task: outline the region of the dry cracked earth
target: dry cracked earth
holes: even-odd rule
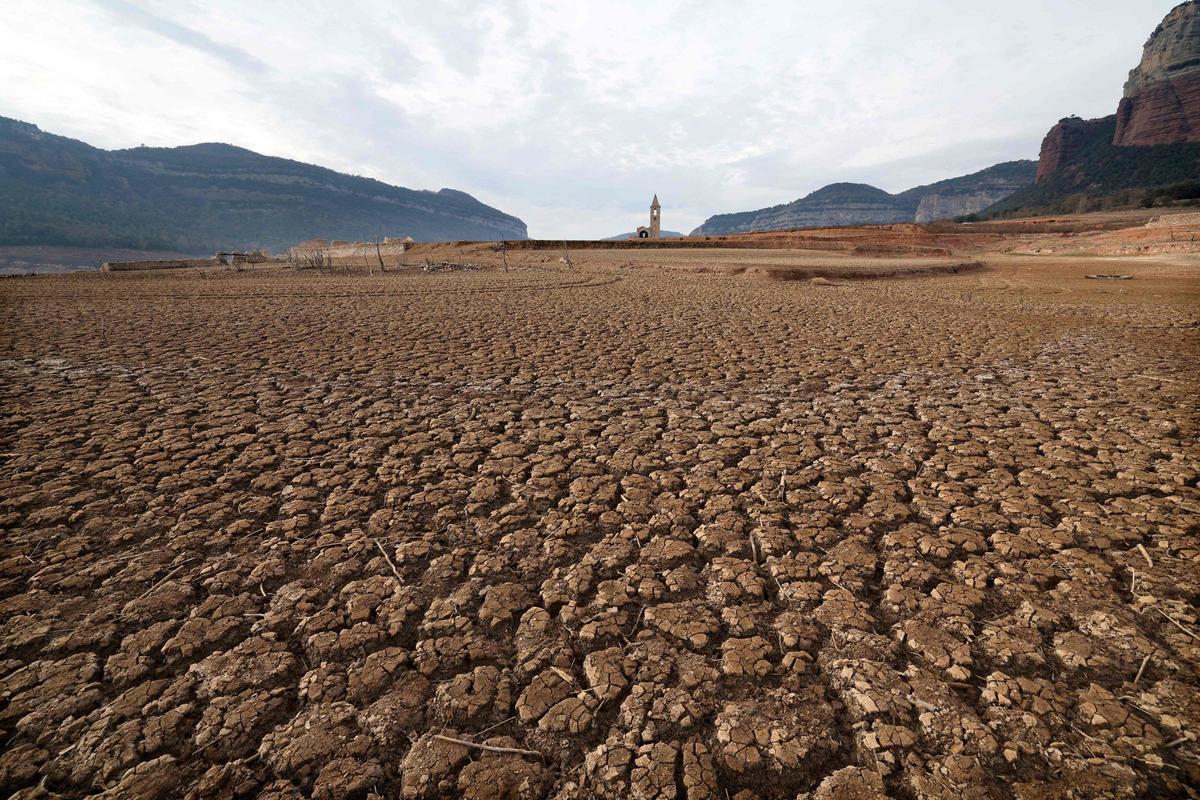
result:
[[[1195,797],[1200,777],[1200,533],[1197,430],[1200,293],[1195,270],[1148,271],[1118,286],[1082,280],[1088,266],[1046,264],[957,276],[834,286],[578,270],[333,277],[295,274],[113,275],[7,281],[0,288],[0,522],[4,529],[0,591],[0,793],[20,798],[434,798],[922,800]]]

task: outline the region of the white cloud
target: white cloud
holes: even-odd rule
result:
[[[532,235],[550,238],[607,236],[634,228],[655,191],[664,202],[664,228],[687,231],[711,214],[786,202],[834,180],[861,180],[894,191],[1036,153],[1042,135],[1060,116],[1111,114],[1144,40],[1175,0],[1013,0],[1002,5],[946,0],[866,0],[838,5],[816,0],[559,2],[555,0],[293,2],[212,0],[6,0],[0,7],[0,112],[103,147],[223,141],[417,188],[457,187],[526,220]]]

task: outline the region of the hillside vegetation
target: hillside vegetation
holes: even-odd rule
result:
[[[982,216],[993,218],[1041,214],[1076,213],[1116,208],[1168,203],[1175,200],[1200,197],[1200,143],[1184,143],[1142,146],[1121,146],[1112,144],[1118,118],[1111,116],[1079,128],[1087,133],[1064,163],[1042,180],[1000,201],[986,210]]]

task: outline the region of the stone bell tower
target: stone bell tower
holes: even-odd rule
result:
[[[650,208],[650,219],[649,234],[650,238],[656,239],[660,237],[661,223],[661,206],[655,193]]]

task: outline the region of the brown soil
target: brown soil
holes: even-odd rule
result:
[[[983,270],[913,279],[849,280],[862,263],[804,254],[655,255],[519,252],[504,272],[497,252],[481,245],[462,255],[485,270],[352,275],[246,272],[80,275],[0,283],[0,525],[0,793],[21,797],[742,798],[1182,798],[1200,782],[1200,454],[1195,397],[1200,396],[1200,265],[1193,256],[1105,259],[983,255]],[[819,257],[839,280],[771,282],[720,273],[796,267]],[[457,246],[425,247],[430,259],[453,263]],[[1120,272],[1133,281],[1090,281],[1087,274]]]

